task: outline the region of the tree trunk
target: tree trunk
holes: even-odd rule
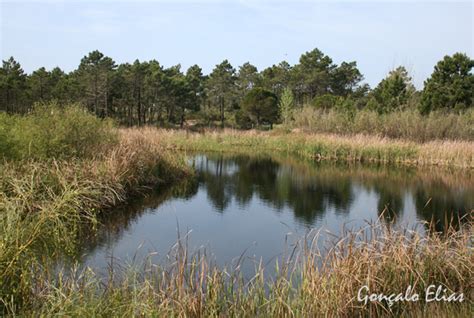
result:
[[[108,75],[106,79],[105,97],[105,117],[108,117],[108,90],[109,92],[108,87]]]
[[[183,105],[182,108],[180,123],[180,127],[183,128],[185,119],[185,108]]]
[[[40,78],[40,98],[42,101],[44,97],[43,94],[43,80],[44,79]]]
[[[6,109],[7,113],[11,113],[10,104],[10,90],[8,87],[6,91],[7,92],[6,95]]]
[[[220,108],[221,124],[221,128],[224,128],[224,99],[222,96],[220,99]]]
[[[98,75],[96,70],[94,81],[94,112],[96,116],[98,113],[98,79]]]

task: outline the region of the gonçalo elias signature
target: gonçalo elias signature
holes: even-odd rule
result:
[[[358,301],[362,302],[366,305],[370,302],[379,302],[386,301],[390,308],[395,302],[416,302],[420,301],[431,302],[463,302],[465,298],[463,293],[452,292],[448,290],[441,285],[429,285],[424,291],[423,297],[420,297],[420,294],[415,291],[411,285],[408,286],[404,293],[394,293],[390,294],[376,293],[371,292],[368,286],[364,285],[359,290],[357,296]]]

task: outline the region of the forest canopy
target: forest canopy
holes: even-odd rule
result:
[[[308,105],[316,109],[344,111],[371,110],[384,114],[398,110],[413,109],[425,115],[435,110],[461,112],[473,107],[474,77],[473,72],[474,60],[462,53],[446,56],[435,66],[432,75],[425,81],[424,90],[417,91],[407,70],[402,66],[395,68],[373,89],[363,82],[364,78],[355,61],[336,63],[318,48],[301,55],[298,64],[291,65],[285,61],[260,71],[248,62],[236,69],[227,59],[217,64],[209,75],[205,75],[199,65],[194,65],[183,71],[180,65],[165,67],[155,60],[118,64],[111,58],[96,50],[83,57],[76,70],[66,73],[58,67],[48,70],[42,67],[30,74],[24,72],[19,62],[12,57],[2,63],[0,70],[0,111],[22,114],[29,112],[35,103],[53,101],[62,106],[73,103],[82,105],[99,117],[109,117],[124,125],[184,125],[188,120],[208,126],[220,125],[247,128],[289,121],[292,113]]]

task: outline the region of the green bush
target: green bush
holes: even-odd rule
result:
[[[102,153],[117,141],[117,135],[112,126],[111,122],[100,119],[89,113],[78,105],[70,105],[66,107],[59,107],[56,103],[36,105],[32,112],[22,117],[3,114],[0,117],[0,150],[4,158],[16,160],[31,158],[37,159],[60,158],[74,158],[91,157]]]
[[[319,109],[330,109],[336,106],[336,105],[339,101],[340,97],[337,96],[332,94],[325,94],[317,96],[311,101],[311,105]]]
[[[10,137],[10,133],[13,126],[15,126],[17,119],[17,117],[13,115],[8,115],[5,113],[0,112],[0,153],[8,157],[12,156],[11,149],[12,151],[12,141]]]

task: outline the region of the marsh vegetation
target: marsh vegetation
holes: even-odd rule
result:
[[[255,191],[262,201],[294,210],[298,218],[313,227],[311,215],[326,205],[341,208],[350,203],[355,192],[346,187],[351,164],[364,158],[392,158],[386,162],[405,162],[394,158],[413,158],[426,144],[360,138],[348,148],[347,137],[273,134],[229,131],[200,134],[152,129],[116,129],[110,122],[95,118],[78,106],[62,107],[42,105],[27,117],[3,116],[2,142],[6,150],[1,168],[1,207],[0,263],[2,312],[11,315],[28,315],[111,316],[119,307],[124,315],[144,315],[207,316],[230,315],[249,316],[270,314],[298,316],[317,314],[347,316],[358,315],[449,314],[468,315],[472,290],[472,253],[469,241],[472,237],[471,202],[459,200],[460,191],[454,190],[453,203],[446,205],[446,192],[438,195],[421,182],[419,207],[421,212],[419,221],[434,220],[433,227],[420,232],[393,226],[401,207],[396,188],[382,185],[379,205],[371,208],[379,213],[369,226],[335,233],[338,240],[313,230],[287,244],[287,251],[270,263],[253,262],[253,271],[242,262],[217,264],[208,252],[195,250],[185,234],[168,254],[168,261],[155,263],[145,257],[137,264],[115,266],[104,276],[98,267],[56,267],[66,260],[80,259],[84,254],[84,242],[99,242],[108,220],[119,216],[111,208],[138,194],[146,194],[153,190],[165,193],[170,184],[186,180],[189,184],[171,196],[191,199],[197,182],[205,182],[213,206],[225,210],[230,201],[226,197],[229,189],[240,189],[234,200],[249,204],[247,191]],[[389,307],[385,302],[373,302],[363,305],[354,298],[359,287],[365,284],[379,292],[398,291],[400,286],[410,285],[421,292],[431,283],[440,284],[449,290],[464,293],[469,301],[462,303],[403,303]],[[277,173],[278,162],[263,158],[256,161],[241,156],[239,173],[232,176],[223,171],[213,176],[214,169],[193,171],[184,156],[196,150],[234,152],[239,149],[249,154],[254,149],[283,156],[291,165]],[[468,190],[472,183],[468,177],[472,161],[472,146],[466,141],[452,144],[441,152],[450,158],[465,154],[456,162],[464,162],[457,169],[464,177],[441,177],[435,183],[443,182],[448,188],[463,180]],[[348,166],[312,172],[307,163],[294,161],[291,155],[300,154],[314,162],[315,148],[323,158],[324,151],[335,154],[326,158],[343,160]],[[379,182],[388,178],[380,172],[360,170],[360,182]],[[444,211],[452,211],[457,217],[453,228],[446,222],[440,227]],[[276,185],[272,176],[284,182],[272,190],[265,185]],[[311,204],[321,193],[328,193],[316,205]],[[301,187],[311,192],[305,199],[296,193],[303,194]],[[258,165],[254,172],[247,171],[253,161]],[[406,175],[390,177],[406,182]],[[247,175],[251,184],[241,184]]]
[[[82,59],[78,69],[67,74],[58,68],[48,71],[43,68],[27,75],[13,58],[3,62],[0,73],[0,299],[2,315],[133,316],[290,316],[449,315],[468,315],[472,300],[472,176],[474,164],[473,60],[459,52],[440,61],[422,91],[416,91],[404,67],[395,68],[372,90],[365,84],[355,62],[336,63],[318,49],[303,54],[296,66],[283,62],[260,72],[248,62],[236,71],[226,59],[206,77],[196,64],[183,73],[179,65],[167,68],[154,61],[116,65],[112,59],[95,50]],[[232,214],[224,212],[235,202],[246,208],[259,202],[262,224],[285,217],[297,227],[303,224],[308,233],[288,243],[287,250],[271,263],[255,262],[251,272],[240,262],[217,262],[207,255],[213,251],[194,250],[186,234],[178,239],[167,256],[168,262],[143,262],[142,266],[110,263],[107,275],[81,262],[101,241],[102,236],[124,229],[115,219],[127,224],[130,220],[119,207],[137,197],[150,196],[157,191],[160,196],[153,208],[177,198],[192,204],[193,196],[209,198],[197,205],[219,213],[222,221]],[[420,291],[432,284],[441,285],[450,292],[464,293],[468,301],[461,303],[407,303],[390,306],[385,301],[362,304],[356,300],[357,290],[362,284],[379,293],[389,293],[410,285]],[[378,197],[376,204],[356,216],[359,227],[327,235],[314,229],[333,210],[341,224],[349,220],[342,217],[362,193]],[[413,226],[421,223],[422,231],[402,227],[398,220],[415,215]],[[195,154],[204,153],[213,170],[206,170]],[[363,163],[385,171],[357,170]],[[313,167],[317,165],[335,164],[330,170]],[[223,164],[233,160],[231,174]],[[131,213],[140,221],[142,211]],[[201,221],[208,221],[209,215],[201,215]],[[409,171],[397,175],[400,167]]]
[[[35,278],[35,270],[44,257],[56,257],[62,253],[73,253],[77,246],[77,239],[82,233],[94,230],[97,224],[97,215],[105,208],[119,204],[135,193],[139,193],[150,186],[157,187],[184,177],[192,172],[186,166],[183,157],[175,156],[155,142],[134,137],[124,138],[109,123],[98,119],[75,105],[64,109],[54,106],[41,106],[28,116],[24,117],[2,115],[2,145],[5,149],[0,170],[0,226],[2,230],[0,236],[0,292],[3,304],[12,301],[15,306],[28,300],[32,292],[31,285]]]

